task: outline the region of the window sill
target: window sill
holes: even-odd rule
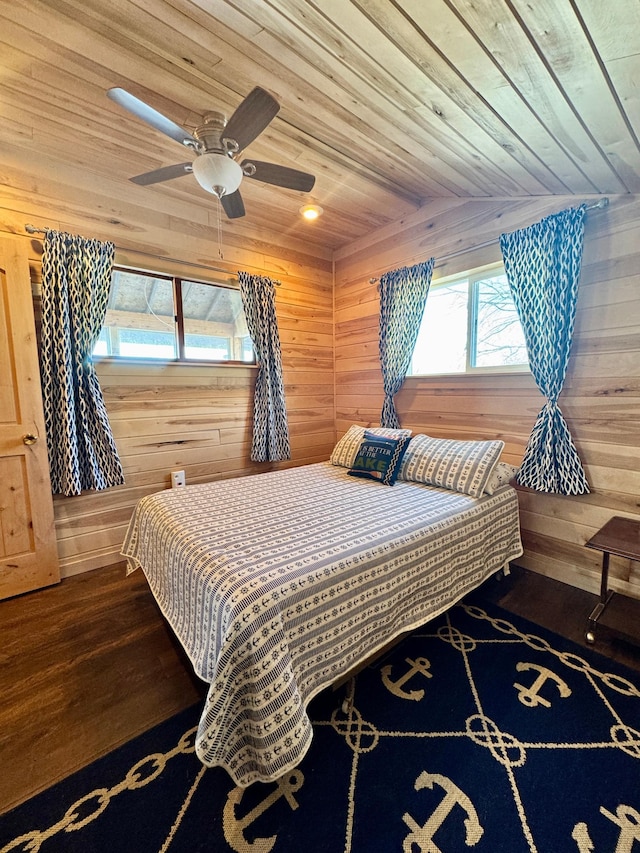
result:
[[[463,393],[477,394],[488,393],[495,393],[499,388],[506,393],[513,389],[536,392],[537,388],[533,374],[529,371],[513,371],[506,373],[491,373],[426,375],[407,376],[399,394],[407,393],[411,394],[423,392],[441,393],[444,389],[465,389]]]
[[[478,377],[522,376],[523,375],[528,376],[532,375],[531,371],[529,367],[515,367],[506,369],[498,367],[496,368],[479,368],[471,371],[450,373],[435,373],[421,374],[419,373],[407,375],[405,380],[417,379],[421,380],[430,379],[438,380],[445,379],[467,378]]]
[[[225,369],[232,368],[238,368],[257,369],[258,364],[254,362],[234,361],[217,361],[205,360],[201,361],[194,359],[185,360],[171,359],[167,360],[155,359],[100,356],[94,356],[93,361],[96,368],[103,366],[132,366],[164,369],[168,367],[176,367],[221,368]]]

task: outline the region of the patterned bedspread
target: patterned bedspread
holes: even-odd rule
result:
[[[211,684],[198,730],[196,750],[204,765],[225,767],[236,783],[244,787],[257,780],[272,781],[299,763],[311,743],[312,728],[305,709],[312,697],[402,632],[420,625],[444,611],[492,573],[522,553],[516,491],[507,486],[480,500],[442,489],[400,481],[392,487],[347,476],[346,468],[319,464],[166,491],[141,499],[132,518],[122,550],[131,570],[142,566],[157,602],[189,656],[199,677]]]

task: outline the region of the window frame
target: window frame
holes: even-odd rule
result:
[[[177,357],[173,358],[155,358],[148,356],[124,356],[117,354],[99,355],[93,354],[92,359],[96,364],[112,362],[118,364],[175,365],[255,368],[258,366],[254,347],[252,342],[253,359],[249,361],[234,359],[208,359],[186,358],[185,353],[184,315],[182,297],[182,286],[185,282],[239,292],[239,287],[227,282],[205,280],[192,277],[119,264],[113,264],[112,273],[119,272],[142,276],[170,282],[172,286],[174,314],[174,333]]]
[[[497,261],[464,271],[453,273],[436,280],[432,280],[429,292],[433,289],[467,281],[467,324],[465,366],[465,370],[453,372],[448,371],[426,373],[414,372],[407,372],[407,379],[415,378],[424,379],[443,377],[465,377],[483,375],[496,375],[531,374],[529,362],[513,365],[477,366],[472,363],[472,354],[477,354],[479,302],[479,289],[475,286],[477,282],[484,280],[494,273],[505,274],[504,263]],[[428,305],[428,296],[425,308],[426,312]]]

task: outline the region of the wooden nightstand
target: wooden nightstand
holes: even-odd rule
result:
[[[600,599],[589,616],[586,637],[587,642],[594,643],[596,638],[596,629],[599,622],[611,632],[635,643],[640,643],[640,602],[622,595],[618,595],[608,588],[609,559],[612,554],[640,562],[640,521],[617,516],[610,519],[585,545],[588,547],[602,552],[602,563]]]

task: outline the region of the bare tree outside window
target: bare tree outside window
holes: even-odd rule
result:
[[[510,291],[505,273],[481,279],[474,282],[477,317],[477,328],[474,367],[491,367],[528,364],[524,335]]]
[[[495,266],[489,270],[478,270],[466,275],[432,283],[410,369],[409,375],[426,375],[521,370],[529,367],[524,336],[503,268]]]

